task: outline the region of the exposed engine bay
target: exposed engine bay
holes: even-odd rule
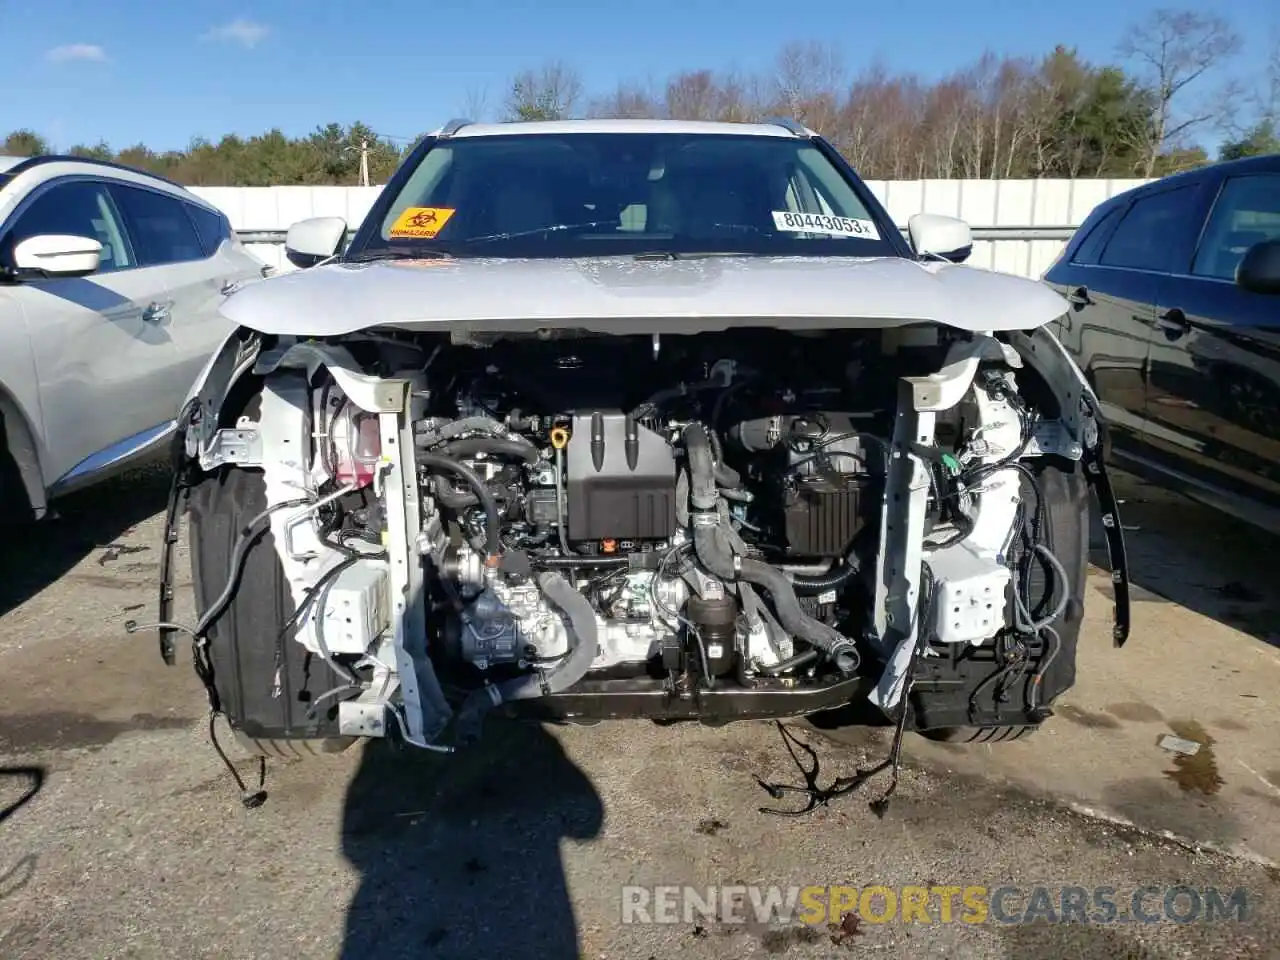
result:
[[[187,434],[187,451],[206,470],[231,465],[263,470],[275,544],[297,607],[283,636],[331,666],[337,684],[310,692],[313,712],[347,735],[384,735],[392,722],[408,742],[432,746],[453,721],[462,740],[475,737],[487,712],[502,706],[578,722],[624,716],[718,721],[810,713],[865,697],[891,713],[909,690],[945,689],[946,709],[913,702],[917,725],[1037,721],[1074,675],[1074,632],[1064,653],[1060,625],[1078,619],[1082,544],[1054,543],[1043,534],[1066,500],[1041,482],[1046,465],[1086,490],[1082,467],[1096,454],[1097,426],[1077,382],[1022,333],[1000,339],[923,324],[914,328],[796,332],[760,328],[686,335],[353,335],[334,342],[256,341],[231,361],[261,397],[232,423],[207,417]]]
[[[854,544],[858,534],[872,529],[883,472],[884,410],[854,409],[868,383],[848,357],[800,383],[774,369],[767,342],[724,357],[713,343],[675,342],[670,348],[704,347],[662,360],[660,368],[672,380],[656,383],[648,370],[633,379],[619,373],[654,365],[651,344],[632,339],[604,338],[574,343],[503,343],[483,352],[474,368],[457,370],[448,413],[431,411],[414,426],[427,513],[420,548],[439,573],[442,591],[455,586],[463,609],[440,624],[443,648],[477,669],[552,663],[548,676],[569,652],[571,638],[537,579],[557,572],[588,598],[597,619],[597,653],[588,670],[618,677],[680,678],[713,686],[722,677],[770,674],[795,655],[793,635],[840,656],[843,673],[856,669],[855,621],[868,607],[862,593],[843,590],[864,567]],[[466,467],[471,476],[445,464],[441,457]]]

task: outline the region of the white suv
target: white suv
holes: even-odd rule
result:
[[[264,264],[243,249],[224,214],[171,181],[118,165],[78,158],[46,156],[27,159],[0,157],[0,519],[43,517],[52,498],[100,479],[156,449],[173,430],[176,411],[213,350],[223,341],[231,326],[217,311],[230,292],[265,275]]]

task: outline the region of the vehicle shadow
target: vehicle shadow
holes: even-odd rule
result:
[[[0,766],[0,824],[4,823],[35,798],[43,788],[47,777],[47,769],[41,766]],[[34,876],[38,859],[35,854],[27,854],[11,866],[0,865],[0,901],[23,889]],[[13,780],[18,782],[16,794],[10,785]]]
[[[138,523],[165,509],[171,474],[163,460],[157,461],[64,498],[56,503],[56,516],[4,531],[10,543],[0,554],[0,617],[14,609],[68,572],[95,550],[109,548]]]
[[[566,756],[558,740],[540,725],[499,720],[491,717],[481,744],[449,757],[375,740],[369,743],[347,793],[342,832],[343,853],[360,875],[359,886],[348,910],[342,960],[412,957],[578,958],[581,950],[560,850],[562,839],[591,840],[599,834],[603,821],[603,804],[588,777]]]
[[[1273,566],[1269,561],[1280,549],[1280,538],[1207,507],[1175,491],[1111,467],[1109,471],[1119,505],[1135,602],[1172,602],[1267,642],[1280,647],[1280,596],[1275,595]],[[1090,562],[1109,572],[1109,561],[1095,503],[1090,544]]]

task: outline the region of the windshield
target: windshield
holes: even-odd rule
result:
[[[355,256],[442,254],[457,256],[574,257],[645,253],[662,254],[736,253],[770,255],[880,256],[897,254],[850,183],[815,144],[800,138],[726,134],[583,133],[562,135],[522,134],[452,138],[427,150],[383,214],[377,232]]]

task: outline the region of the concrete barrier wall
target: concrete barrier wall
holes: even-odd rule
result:
[[[913,213],[926,212],[962,217],[974,228],[1075,228],[1101,200],[1147,181],[1126,179],[1088,180],[1047,179],[1043,180],[944,180],[868,181],[868,185],[901,228]],[[354,227],[363,219],[381,187],[278,186],[274,187],[197,187],[192,191],[225,211],[236,230],[285,230],[293,222],[310,216],[342,216]],[[1062,247],[1061,239],[1026,239],[1015,236],[976,241],[970,264],[1038,279]],[[253,244],[250,249],[267,263],[283,270],[290,269],[279,244]]]

